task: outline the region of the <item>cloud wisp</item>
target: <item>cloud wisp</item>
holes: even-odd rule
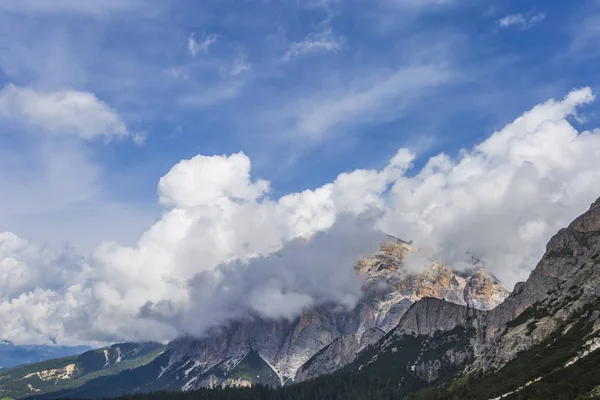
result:
[[[192,33],[188,39],[188,53],[193,57],[201,53],[208,53],[212,45],[218,40],[219,36],[216,34],[212,34],[208,35],[200,40],[196,40],[195,34]]]
[[[337,129],[361,122],[367,122],[374,119],[385,120],[391,117],[398,118],[402,116],[402,109],[417,98],[426,94],[428,89],[434,88],[451,82],[455,77],[454,73],[443,66],[433,65],[420,65],[401,68],[394,71],[382,71],[372,76],[366,76],[349,84],[343,89],[332,92],[323,92],[298,101],[281,110],[274,116],[268,115],[269,120],[283,120],[290,131],[285,133],[289,136],[318,141],[333,137]]]
[[[296,58],[304,56],[313,53],[321,53],[336,52],[341,50],[346,42],[343,37],[335,35],[331,29],[328,28],[320,32],[314,32],[310,34],[305,38],[303,40],[291,43],[286,51],[282,56],[281,61],[288,62]]]
[[[523,14],[519,13],[506,16],[502,18],[498,21],[499,26],[504,28],[515,27],[525,30],[533,27],[545,20],[546,14],[542,12],[532,13]]]

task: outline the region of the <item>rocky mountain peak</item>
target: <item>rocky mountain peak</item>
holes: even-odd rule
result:
[[[364,257],[355,266],[355,271],[364,278],[363,297],[353,310],[345,310],[333,305],[323,305],[306,310],[294,320],[264,320],[256,317],[232,323],[228,326],[213,330],[200,339],[187,338],[170,344],[171,360],[167,367],[175,377],[170,378],[191,390],[205,384],[207,379],[199,379],[219,365],[234,365],[250,351],[255,351],[278,374],[281,381],[309,378],[330,371],[352,362],[358,351],[374,343],[398,324],[400,319],[413,303],[425,297],[444,299],[450,302],[488,310],[499,304],[510,292],[482,269],[460,273],[456,273],[439,263],[431,261],[431,266],[420,274],[411,273],[405,267],[406,257],[419,251],[408,242],[390,236],[375,254]],[[300,368],[306,363],[313,367]]]
[[[408,242],[396,238],[390,237],[375,254],[362,258],[356,265],[355,270],[360,274],[366,277],[365,291],[383,302],[397,302],[399,296],[414,302],[425,297],[442,298],[454,303],[467,305],[480,309],[490,309],[501,303],[510,293],[495,277],[487,272],[477,262],[471,271],[456,272],[435,261],[430,260],[430,267],[418,274],[412,273],[406,269],[404,264],[406,257],[412,254],[418,254],[422,260],[428,260],[418,250]],[[377,291],[381,291],[382,287],[389,290],[382,296],[373,294]]]

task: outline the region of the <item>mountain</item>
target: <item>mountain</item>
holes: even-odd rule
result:
[[[88,381],[103,376],[113,375],[128,369],[136,368],[152,361],[162,353],[166,346],[156,343],[122,343],[96,350],[88,351],[78,355],[39,362],[0,371],[0,397],[8,396],[17,398],[33,394],[41,394],[58,390],[76,388]]]
[[[86,384],[80,389],[94,396],[100,391],[103,397],[132,391],[136,392],[158,390],[190,390],[217,385],[245,385],[263,383],[282,386],[335,370],[352,362],[361,350],[374,344],[395,326],[413,303],[424,297],[435,297],[474,308],[491,309],[511,294],[496,279],[474,264],[472,271],[454,272],[435,261],[423,272],[416,275],[408,273],[403,267],[406,256],[419,252],[407,242],[391,237],[381,247],[377,253],[362,259],[355,267],[356,271],[364,280],[364,297],[354,309],[347,310],[334,305],[325,305],[307,310],[293,321],[283,320],[275,321],[251,317],[211,331],[204,338],[182,337],[171,342],[163,354],[148,365],[134,372],[136,377],[118,382],[119,389],[107,393],[102,387],[116,385],[106,380]],[[332,345],[345,354],[335,354],[334,359],[312,358],[327,355]],[[72,392],[64,391],[61,396],[70,396]],[[241,369],[246,370],[244,374],[237,373]],[[240,365],[244,360],[253,362]]]
[[[180,338],[169,345],[170,358],[164,373],[169,376],[172,388],[188,390],[206,386],[206,381],[200,378],[218,364],[234,365],[250,351],[255,351],[279,376],[281,386],[293,382],[302,366],[325,347],[338,340],[343,340],[345,344],[355,340],[356,344],[340,361],[340,365],[352,361],[355,353],[382,336],[377,332],[387,332],[397,324],[402,316],[415,301],[427,296],[447,299],[455,303],[488,309],[493,308],[509,295],[509,291],[493,277],[479,267],[468,273],[458,274],[434,261],[428,270],[418,275],[411,275],[402,269],[404,258],[417,250],[402,240],[390,238],[377,253],[361,260],[356,267],[356,272],[365,278],[364,299],[352,310],[348,311],[332,305],[326,305],[307,310],[295,320],[270,321],[259,318],[249,318],[212,331],[204,339]]]
[[[33,363],[61,357],[65,357],[81,353],[91,349],[86,346],[77,346],[73,347],[59,346],[33,345],[15,345],[7,341],[0,341],[0,369],[10,368],[15,366]]]

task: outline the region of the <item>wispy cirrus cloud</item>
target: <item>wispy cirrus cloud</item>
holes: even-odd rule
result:
[[[226,73],[232,76],[238,76],[253,69],[246,56],[247,55],[243,54],[237,57],[236,57],[231,68],[226,69]]]
[[[301,57],[311,53],[319,53],[336,52],[342,49],[346,41],[343,37],[335,35],[331,29],[328,28],[320,32],[314,32],[310,34],[302,40],[291,43],[287,50],[284,54],[281,59],[284,62],[288,62],[295,58]]]
[[[200,53],[205,53],[209,52],[210,47],[218,40],[219,36],[216,34],[210,34],[204,37],[200,40],[197,40],[194,33],[191,33],[188,39],[188,52],[191,56],[195,56]]]
[[[522,29],[528,29],[533,27],[539,24],[546,18],[546,14],[542,12],[535,13],[531,12],[530,13],[524,14],[519,13],[506,16],[497,21],[499,25],[504,28],[512,27],[516,27]]]
[[[369,76],[356,80],[347,87],[315,94],[311,96],[292,103],[281,113],[290,128],[289,135],[319,141],[333,136],[336,129],[341,127],[374,120],[382,120],[401,117],[403,108],[416,98],[426,94],[427,90],[450,82],[455,76],[454,72],[444,67],[436,65],[406,66],[389,72],[379,71]]]

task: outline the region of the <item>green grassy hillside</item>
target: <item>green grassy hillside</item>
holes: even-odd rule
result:
[[[165,346],[157,343],[124,343],[86,352],[80,355],[45,361],[0,371],[0,396],[19,398],[31,395],[41,394],[69,388],[76,388],[88,381],[104,376],[114,375],[126,370],[137,368],[150,362],[163,352]]]

